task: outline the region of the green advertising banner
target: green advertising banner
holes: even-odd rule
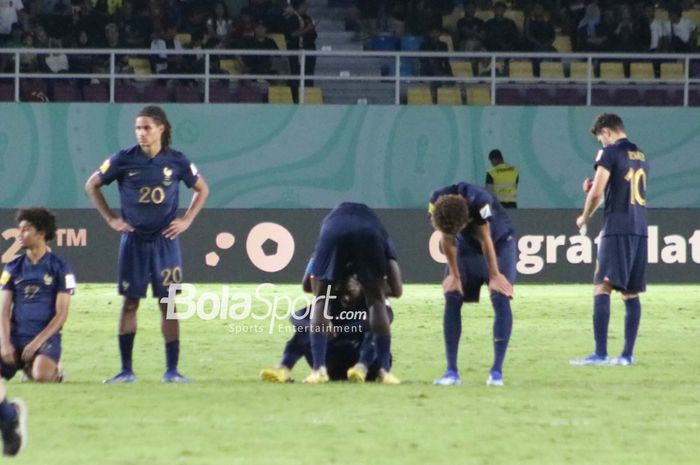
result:
[[[207,179],[212,189],[208,208],[329,208],[346,199],[366,203],[376,208],[424,208],[431,190],[461,180],[483,184],[490,150],[499,147],[507,162],[517,165],[520,171],[519,205],[525,208],[575,208],[582,204],[581,179],[592,174],[595,154],[600,147],[588,131],[595,114],[613,110],[623,117],[630,137],[647,154],[652,166],[648,194],[650,208],[694,208],[700,206],[700,155],[700,111],[686,108],[470,107],[217,105],[187,105],[164,105],[174,129],[174,147],[188,155]],[[103,104],[5,104],[0,105],[0,208],[14,208],[20,205],[41,204],[54,208],[85,208],[91,206],[83,193],[84,182],[109,154],[135,143],[132,123],[141,105]],[[116,188],[105,189],[111,202],[117,202]]]

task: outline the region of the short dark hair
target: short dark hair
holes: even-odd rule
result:
[[[172,139],[172,128],[165,112],[161,107],[155,106],[146,106],[138,113],[137,117],[148,117],[153,119],[157,124],[166,126],[161,138],[161,144],[163,149],[167,149],[171,145]]]
[[[44,232],[45,240],[48,242],[52,241],[55,237],[56,233],[56,219],[54,214],[44,207],[26,207],[18,210],[16,217],[16,223],[18,224],[25,221],[32,225],[39,232]]]
[[[595,136],[599,135],[604,128],[606,128],[617,132],[624,131],[624,125],[622,119],[617,114],[609,113],[604,113],[596,117],[591,128],[591,133]]]
[[[499,7],[506,11],[507,7],[506,3],[502,1],[497,1],[493,6],[494,10],[495,9]]]
[[[488,156],[489,160],[503,161],[504,159],[502,153],[499,149],[494,149],[490,151]]]
[[[447,194],[439,197],[435,203],[432,212],[431,221],[434,227],[441,232],[450,235],[454,235],[460,232],[471,220],[469,213],[469,205],[467,200],[460,195],[452,194]]]

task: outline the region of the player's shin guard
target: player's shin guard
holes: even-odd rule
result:
[[[625,320],[625,342],[622,354],[623,357],[631,357],[633,354],[634,347],[636,340],[641,317],[641,305],[639,297],[636,298],[625,300],[626,315]]]
[[[321,332],[311,332],[309,336],[312,355],[313,363],[313,370],[317,370],[326,365],[326,352],[327,338],[325,333]]]
[[[166,365],[166,370],[169,372],[176,372],[179,360],[179,355],[180,349],[179,340],[175,340],[165,343]]]
[[[494,361],[491,370],[493,371],[502,372],[502,368],[511,334],[513,321],[509,298],[502,294],[492,294],[491,299],[495,315],[493,327],[494,353]]]
[[[445,295],[445,304],[443,324],[443,330],[445,346],[445,350],[447,363],[447,370],[457,372],[457,361],[458,351],[462,328],[461,313],[461,309],[463,301],[462,295],[457,292],[450,292]]]
[[[380,367],[388,373],[391,369],[391,360],[390,356],[391,336],[381,336],[375,335],[376,346],[377,350],[377,357],[380,363]]]
[[[124,334],[119,334],[119,345],[122,367],[122,372],[133,372],[132,359],[133,348],[134,346],[135,333],[128,333]]]
[[[594,302],[593,323],[596,348],[595,354],[602,357],[607,357],[607,345],[608,327],[610,316],[610,294],[600,294],[595,296],[594,297]]]

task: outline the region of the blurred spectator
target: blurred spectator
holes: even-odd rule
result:
[[[46,31],[43,26],[38,25],[33,29],[34,35],[34,48],[49,48],[50,44],[49,41],[49,37]]]
[[[95,56],[88,54],[73,54],[69,56],[70,71],[76,73],[89,73],[93,72],[93,64],[95,61]],[[94,48],[95,45],[86,31],[82,30],[77,32],[74,39],[73,47],[85,49]]]
[[[439,57],[426,57],[420,59],[420,76],[452,76],[452,70],[447,56]],[[429,52],[448,52],[448,48],[446,43],[440,40],[440,36],[442,32],[441,28],[434,26],[425,37],[423,42],[420,47],[420,51]],[[439,81],[430,81],[429,84],[434,99],[437,90],[443,83]]]
[[[129,47],[121,40],[119,29],[116,23],[108,23],[103,29],[102,43],[100,44],[100,48],[113,49],[117,50]],[[128,63],[128,56],[121,54],[115,54],[115,72],[119,74],[133,72]],[[98,72],[105,73],[110,73],[110,60],[109,56],[101,55],[93,68]]]
[[[494,17],[488,20],[485,24],[485,45],[488,51],[513,51],[518,49],[519,35],[517,27],[514,21],[504,16],[506,9],[505,3],[501,2],[497,2],[494,6]]]
[[[233,28],[233,22],[229,15],[227,5],[221,1],[217,1],[214,5],[213,14],[208,18],[206,23],[208,39],[215,38],[220,42],[232,32]]]
[[[106,22],[105,17],[94,10],[91,0],[82,0],[79,6],[73,9],[72,28],[74,30],[83,30],[87,32],[90,37],[102,37]]]
[[[152,50],[165,50],[172,49],[179,50],[183,49],[181,42],[176,38],[177,30],[175,25],[167,24],[163,33],[155,33],[150,48]],[[153,66],[156,73],[170,74],[179,72],[182,64],[182,56],[162,54],[156,56],[152,56]]]
[[[669,45],[670,31],[670,21],[662,21],[655,18],[655,7],[653,3],[649,2],[644,6],[644,13],[647,21],[649,22],[650,38],[648,50],[654,52],[659,52],[666,51]]]
[[[41,0],[35,3],[38,3],[40,13],[44,15],[70,15],[71,13],[72,4],[71,0]]]
[[[542,3],[536,2],[533,6],[531,11],[524,21],[524,34],[528,48],[534,51],[551,52],[555,52],[556,50],[553,45],[556,35],[554,26],[552,22],[550,13],[545,10]]]
[[[39,62],[37,54],[25,53],[20,56],[20,69],[22,72],[29,73],[39,72]],[[22,36],[22,44],[24,48],[34,48],[34,34],[31,32],[25,32]]]
[[[14,23],[11,28],[11,32],[8,39],[3,46],[5,48],[23,48],[22,36],[23,34],[20,23]],[[7,72],[14,72],[14,55],[8,54],[0,54],[0,73]]]
[[[284,33],[286,29],[286,19],[285,10],[288,4],[287,0],[250,0],[250,5],[247,12],[253,19],[253,22],[262,21],[266,26],[269,32],[276,33]]]
[[[21,0],[0,0],[0,45],[1,45],[8,40],[12,29],[12,25],[19,22],[24,13],[24,6]]]
[[[163,8],[163,15],[165,19],[168,23],[176,25],[177,29],[179,30],[182,28],[184,15],[182,4],[179,0],[165,0]]]
[[[124,0],[122,7],[116,16],[116,20],[120,31],[120,35],[123,39],[123,43],[128,47],[137,48],[144,48],[146,44],[146,39],[150,34],[148,23],[143,17],[137,16],[134,12],[134,3],[130,0]]]
[[[682,16],[682,9],[678,6],[674,6],[668,9],[670,24],[670,51],[674,52],[685,53],[694,51],[697,37],[696,34],[696,25],[690,20]]]
[[[457,21],[457,50],[464,51],[478,51],[483,49],[483,42],[485,38],[484,22],[475,16],[476,12],[476,4],[470,0],[464,3],[464,16]]]
[[[244,49],[265,50],[278,50],[276,43],[271,39],[266,36],[267,32],[267,28],[262,21],[258,21],[255,27],[255,33],[253,38],[244,42]],[[242,58],[250,74],[272,74],[272,61],[273,57],[270,55],[244,55]]]
[[[316,24],[308,14],[308,2],[304,1],[300,6],[298,11],[303,22],[302,30],[304,31],[302,35],[302,45],[303,50],[316,51],[316,41],[318,35],[316,31]],[[312,76],[315,74],[315,70],[317,59],[316,55],[306,55],[305,60],[305,76]],[[312,80],[305,80],[305,86],[314,86],[314,81]]]
[[[579,50],[586,51],[602,51],[606,49],[609,39],[609,31],[606,24],[601,19],[601,11],[597,4],[591,3],[586,8],[584,18],[578,23],[577,34],[578,38],[577,43]]]
[[[306,0],[291,0],[288,8],[286,12],[287,18],[287,30],[285,34],[286,42],[288,50],[300,50],[304,48],[303,40],[304,36],[316,27],[312,23],[306,24],[302,16],[307,10],[308,6]],[[300,74],[300,67],[299,56],[289,56],[289,60],[290,74],[297,76]],[[299,80],[293,79],[289,81],[295,103],[298,99],[298,94]]]

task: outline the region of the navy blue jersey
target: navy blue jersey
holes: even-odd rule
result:
[[[13,303],[11,321],[11,333],[13,337],[24,337],[33,338],[44,329],[55,315],[57,294],[63,292],[73,294],[76,284],[75,277],[68,264],[53,253],[47,252],[35,265],[24,254],[7,264],[0,278],[0,289],[13,291]]]
[[[503,208],[493,194],[476,185],[460,182],[460,183],[444,187],[433,192],[430,198],[429,212],[432,213],[435,203],[441,195],[460,195],[467,200],[471,221],[461,233],[469,246],[479,251],[481,247],[476,231],[478,226],[489,223],[492,240],[495,244],[512,236],[514,229],[510,219]]]
[[[324,219],[322,225],[322,230],[325,225],[332,223],[333,219],[340,216],[349,215],[354,217],[354,221],[373,224],[380,233],[383,242],[386,260],[392,259],[397,261],[397,255],[396,248],[383,225],[372,209],[366,205],[361,203],[343,202],[335,207]]]
[[[627,138],[623,138],[599,151],[594,168],[601,166],[610,172],[610,178],[605,190],[605,203],[603,235],[618,235],[623,234],[647,236],[646,188],[649,166],[645,156],[636,145],[630,142]]]
[[[125,221],[133,227],[138,235],[145,238],[155,238],[176,218],[179,201],[179,183],[182,179],[188,188],[192,188],[198,179],[197,169],[183,153],[170,149],[165,149],[153,158],[148,157],[138,145],[117,152],[103,163],[99,170],[99,175],[104,185],[108,185],[116,179],[118,183],[121,203],[121,214]]]

